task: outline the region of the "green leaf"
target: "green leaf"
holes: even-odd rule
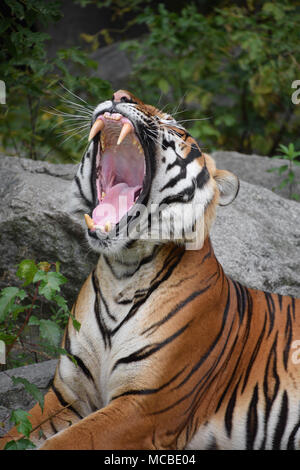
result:
[[[42,321],[36,317],[37,316],[32,315],[29,320],[28,325],[31,326],[38,326],[40,325],[40,321]]]
[[[65,298],[59,295],[55,295],[53,298],[53,299],[59,307],[60,307],[66,312],[68,312],[69,309],[68,308],[67,302]]]
[[[81,325],[81,323],[77,321],[75,317],[71,314],[70,314],[72,321],[73,326],[77,332],[78,330],[79,332]]]
[[[47,273],[41,270],[38,270],[34,276],[33,281],[33,283],[38,283],[36,282],[45,281],[46,283],[47,277]]]
[[[23,286],[25,287],[26,286],[33,282],[33,279],[36,273],[38,268],[33,260],[24,260],[19,264],[18,269],[16,275],[20,278],[18,279],[24,280]]]
[[[16,335],[3,332],[0,332],[0,340],[4,341],[6,345],[11,344],[15,341],[16,337]]]
[[[39,287],[39,293],[40,295],[44,295],[47,300],[53,300],[53,298],[56,294],[57,291],[60,291],[60,286],[66,282],[67,282],[67,280],[61,273],[55,272],[50,272],[46,273],[42,273],[46,276],[35,276],[35,279],[37,279],[41,280],[41,283]]]
[[[60,344],[61,338],[61,334],[62,332],[60,328],[56,323],[51,320],[40,319],[40,334],[42,338],[43,339],[47,340],[50,344],[56,347]]]
[[[27,392],[34,397],[34,399],[38,402],[40,406],[42,411],[43,411],[44,405],[44,396],[37,386],[26,379],[24,378],[11,376],[11,378],[14,384],[22,384]]]
[[[34,443],[30,440],[25,438],[22,438],[14,442],[13,440],[6,443],[4,450],[21,450],[32,449],[36,447]]]
[[[16,409],[18,410],[13,410],[11,414],[10,421],[16,425],[18,432],[25,435],[28,438],[32,429],[32,425],[28,418],[30,415],[29,413],[21,409]]]
[[[283,165],[281,166],[277,169],[279,174],[280,175],[288,169],[288,165]]]
[[[2,289],[2,290],[0,294],[0,322],[3,322],[6,317],[10,312],[13,306],[15,299],[18,298],[22,301],[26,295],[26,292],[16,287],[9,287]]]
[[[166,94],[169,90],[169,83],[164,78],[160,78],[158,82],[158,86],[161,91]]]

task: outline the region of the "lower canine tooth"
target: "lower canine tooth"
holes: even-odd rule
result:
[[[111,229],[111,222],[108,221],[108,223],[107,221],[104,228],[106,232],[110,231]]]
[[[129,122],[125,122],[121,130],[117,143],[117,145],[120,145],[127,135],[132,132],[133,128],[133,127]]]
[[[87,226],[89,229],[93,229],[95,227],[94,222],[91,217],[87,214],[84,214],[85,221]]]

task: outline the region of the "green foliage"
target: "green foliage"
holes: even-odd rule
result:
[[[18,265],[17,276],[23,283],[21,287],[9,287],[5,288],[0,291],[0,340],[4,341],[7,346],[7,362],[10,366],[14,366],[14,359],[10,359],[10,354],[13,347],[23,348],[24,350],[46,355],[46,357],[56,357],[59,353],[67,354],[68,353],[59,347],[63,330],[70,316],[74,327],[78,331],[81,325],[71,314],[68,307],[66,299],[60,294],[61,286],[68,280],[59,272],[59,263],[51,264],[47,262],[36,263],[32,260],[24,260]],[[37,344],[28,344],[26,338],[27,328],[33,326],[37,327],[41,341]],[[45,299],[48,301],[51,307],[52,315],[49,319],[40,318],[34,313],[38,311]]]
[[[29,394],[33,396],[33,397],[39,404],[42,411],[43,411],[44,405],[44,397],[42,393],[36,385],[31,383],[26,379],[21,377],[16,377],[12,376],[11,379],[15,385],[19,383],[23,385],[25,389]]]
[[[29,413],[21,409],[17,409],[12,411],[10,421],[15,425],[16,425],[18,432],[22,433],[23,434],[27,437],[29,437],[29,435],[32,429],[32,426],[30,422],[27,417],[30,416]]]
[[[8,442],[5,446],[4,450],[26,450],[35,448],[35,447],[34,443],[30,440],[25,438],[22,438],[16,441],[13,440]]]
[[[280,167],[267,170],[270,172],[278,172],[279,175],[286,173],[284,178],[278,188],[272,188],[275,189],[281,189],[287,185],[289,186],[289,198],[300,201],[300,193],[292,193],[294,185],[299,185],[300,182],[296,181],[295,173],[293,169],[294,165],[296,166],[300,166],[300,161],[296,160],[300,155],[300,151],[296,151],[293,143],[291,143],[287,146],[282,144],[279,146],[279,150],[281,153],[281,155],[276,155],[271,158],[281,159],[288,160],[288,163],[280,166]]]
[[[125,42],[120,46],[134,57],[130,88],[145,101],[162,106],[172,102],[173,108],[166,109],[174,113],[210,151],[219,148],[273,155],[279,144],[293,140],[296,146],[300,145],[299,128],[300,108],[291,102],[291,84],[298,77],[300,53],[299,46],[300,13],[295,1],[268,1],[246,0],[238,5],[234,2],[219,2],[220,8],[213,7],[211,13],[203,16],[195,2],[189,2],[178,11],[173,11],[163,3],[138,10],[138,2],[126,1],[127,9],[134,11],[136,24],[147,24],[149,32],[144,38]],[[105,1],[112,8],[118,6],[121,15],[123,1]],[[175,113],[180,106],[180,115]],[[191,119],[191,125],[184,119]]]
[[[0,127],[1,143],[0,150],[6,153],[36,159],[47,159],[51,161],[72,161],[78,158],[83,148],[82,132],[88,133],[86,126],[79,129],[71,128],[64,137],[72,136],[72,142],[63,138],[61,132],[63,117],[71,118],[75,115],[83,115],[83,118],[71,121],[80,127],[89,121],[89,116],[78,107],[79,98],[75,107],[67,102],[63,103],[59,97],[63,93],[60,82],[73,93],[77,93],[83,98],[98,103],[101,99],[105,99],[112,94],[110,83],[96,77],[90,78],[90,73],[97,68],[98,64],[90,59],[84,51],[74,47],[60,50],[54,58],[48,58],[45,47],[51,36],[38,30],[48,24],[56,22],[61,16],[61,2],[54,0],[47,1],[43,0],[4,0],[0,15],[0,29],[2,40],[0,55],[0,78],[5,82],[7,96],[6,105],[0,105]],[[56,112],[53,116],[46,111],[52,107],[71,115],[66,116]]]
[[[60,354],[66,355],[77,365],[76,360],[65,349],[60,347],[63,329],[70,317],[74,327],[79,332],[80,324],[69,311],[67,302],[60,293],[61,287],[67,280],[60,272],[60,264],[44,262],[36,263],[32,260],[25,259],[19,264],[16,274],[22,283],[22,287],[8,287],[0,290],[0,339],[6,343],[6,363],[13,366],[14,362],[10,360],[13,348],[20,346],[27,351],[32,351],[44,354],[48,357],[56,357]],[[36,447],[30,439],[30,435],[33,430],[29,418],[30,414],[20,408],[11,412],[10,419],[22,436],[17,440],[12,440],[5,445],[5,450],[23,450]],[[44,396],[37,386],[24,378],[11,376],[11,380],[16,385],[21,384],[25,389],[39,404],[42,411],[44,407]],[[37,311],[45,299],[52,304],[52,315],[50,319],[40,318],[32,313]],[[24,335],[26,328],[31,326],[38,327],[40,343],[36,344],[28,344]]]

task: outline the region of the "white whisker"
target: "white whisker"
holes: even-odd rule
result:
[[[84,103],[88,106],[90,106],[86,101],[77,95],[75,94],[61,83],[60,82],[60,86],[65,89],[65,90],[71,94],[76,98],[83,102]]]

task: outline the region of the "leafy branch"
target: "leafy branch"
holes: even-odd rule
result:
[[[281,155],[276,155],[271,158],[287,160],[287,164],[281,165],[280,167],[276,168],[269,169],[268,172],[276,172],[280,175],[287,173],[282,181],[278,187],[272,189],[281,189],[288,185],[289,189],[289,198],[299,201],[300,199],[300,194],[292,192],[294,185],[298,185],[300,182],[296,182],[296,176],[294,170],[294,166],[300,166],[300,162],[298,159],[300,156],[300,151],[296,151],[293,143],[291,143],[287,146],[280,144],[279,146],[279,150],[281,153]]]

